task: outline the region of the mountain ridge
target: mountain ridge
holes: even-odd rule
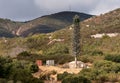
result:
[[[11,33],[12,35],[17,36],[21,36],[25,37],[31,35],[41,33],[46,33],[53,32],[57,30],[59,30],[68,26],[72,24],[72,17],[73,19],[74,15],[78,14],[81,18],[81,22],[82,21],[86,19],[91,17],[92,15],[82,13],[69,11],[63,11],[65,12],[60,12],[53,14],[47,15],[40,17],[37,18],[29,21],[23,22],[17,22],[9,20],[8,24],[12,26],[8,27],[7,25],[7,31]],[[2,27],[5,28],[6,28],[4,24]],[[8,29],[10,28],[11,30]]]
[[[70,12],[66,11],[68,12],[64,11],[66,12],[61,12],[49,15],[43,16],[39,18],[37,18],[28,22],[22,26],[21,27],[21,32],[18,34],[21,34],[21,36],[27,36],[31,31],[31,34],[35,34],[34,33],[34,29],[35,31],[35,32],[46,33],[52,32],[58,30],[59,30],[68,26],[72,24],[72,20],[74,19],[72,19],[76,14],[82,17],[81,21],[85,20],[86,19],[91,17],[92,15],[85,14],[76,12]],[[33,33],[32,32],[33,30]]]

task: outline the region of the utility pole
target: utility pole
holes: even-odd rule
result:
[[[74,15],[76,16],[73,18],[73,31],[72,40],[72,44],[73,54],[75,58],[75,68],[77,68],[77,57],[80,53],[80,20],[78,15]]]

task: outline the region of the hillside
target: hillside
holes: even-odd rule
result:
[[[81,30],[83,34],[90,37],[91,34],[102,33],[120,33],[120,8],[118,9],[117,9],[113,11],[111,11],[107,13],[102,15],[102,14],[99,16],[95,16],[89,19],[88,19],[81,23],[82,30],[81,28]],[[85,33],[87,34],[84,34]]]
[[[83,14],[85,13],[71,12],[60,12],[58,13],[57,13],[49,15],[43,16],[41,17],[27,22],[19,28],[19,32],[18,30],[17,35],[23,36],[27,36],[32,34],[41,33],[48,33],[58,30],[62,29],[72,24],[72,19],[76,14],[80,16],[81,17],[81,21],[82,21],[91,17],[93,15]]]
[[[80,23],[81,27],[81,43],[82,47],[81,48],[82,51],[81,51],[83,55],[90,55],[95,52],[95,54],[97,50],[97,52],[108,53],[120,53],[120,47],[119,49],[120,42],[119,38],[120,40],[119,34],[117,37],[107,38],[103,38],[99,39],[91,38],[91,35],[99,33],[113,33],[120,32],[120,21],[117,19],[120,19],[120,9],[119,9],[112,11],[103,15],[97,16],[95,16]],[[5,39],[1,39],[0,44],[0,51],[1,55],[3,55],[7,53],[9,53],[9,55],[15,55],[25,50],[29,51],[33,53],[37,53],[41,52],[41,50],[46,54],[44,55],[48,55],[52,53],[52,55],[56,54],[56,52],[61,52],[60,54],[65,51],[65,52],[69,53],[68,50],[71,50],[70,44],[71,40],[71,36],[72,30],[68,29],[70,28],[68,27],[51,33],[45,34],[40,34],[31,36],[24,38],[19,38],[6,39],[9,42],[5,42]],[[60,41],[62,42],[57,42],[61,40],[59,39],[65,39]],[[50,39],[51,38],[53,39]],[[14,42],[16,43],[13,43]],[[59,51],[60,50],[62,51]],[[45,53],[46,52],[48,53]]]
[[[85,14],[83,13],[74,12],[70,12],[66,11],[68,12],[61,12],[53,14],[40,17],[33,20],[32,20],[25,22],[18,22],[12,21],[8,19],[2,19],[1,17],[0,22],[0,37],[13,37],[17,35],[18,36],[25,36],[23,37],[30,35],[40,33],[48,33],[64,28],[67,26],[71,25],[72,23],[72,19],[76,14],[80,16],[81,17],[81,21],[82,21],[91,17],[92,15]]]
[[[12,21],[8,19],[4,19],[0,18],[0,37],[14,37],[17,30],[23,23],[22,22],[18,22]]]
[[[120,54],[120,47],[119,49],[120,45],[120,39],[119,41],[120,37],[120,7],[119,9],[114,10],[99,16],[94,16],[84,21],[83,21],[80,23],[81,27],[81,48],[83,55],[91,55],[92,52],[93,54],[97,52],[101,52],[107,54],[111,53],[114,54]],[[60,38],[64,38],[68,41],[70,40],[68,39],[70,36],[71,32],[69,28],[66,28],[66,29],[58,31],[54,33],[55,36],[53,37]],[[109,38],[109,37],[104,38],[104,37],[99,39],[91,38],[91,35],[98,34],[98,33],[102,34],[103,33],[117,33],[119,34],[118,36]],[[64,35],[61,34],[66,34]]]
[[[65,28],[59,28],[66,23],[70,24],[71,21],[68,19],[64,19],[58,16],[54,17],[45,16],[25,23],[19,28],[18,29],[16,33],[21,36],[26,36],[28,37],[20,37],[6,38],[4,37],[0,38],[0,60],[4,63],[0,65],[2,73],[0,74],[7,76],[6,78],[11,77],[16,77],[18,80],[21,76],[26,81],[27,78],[29,80],[33,78],[27,77],[31,75],[29,74],[25,74],[29,71],[29,66],[28,62],[32,62],[35,63],[37,59],[38,60],[42,60],[43,66],[39,66],[40,70],[36,73],[32,75],[39,75],[39,80],[48,80],[48,76],[53,76],[52,73],[55,76],[56,73],[60,73],[60,74],[57,75],[58,80],[63,82],[64,83],[78,83],[78,81],[85,83],[119,83],[120,81],[120,8],[115,10],[99,16],[94,16],[88,19],[81,22],[80,23],[81,31],[80,29],[81,35],[80,44],[80,55],[77,56],[77,60],[85,63],[91,65],[90,68],[84,68],[81,70],[75,70],[67,69],[68,67],[68,63],[74,60],[74,55],[73,57],[71,52],[72,44],[72,37],[73,25],[68,26]],[[41,26],[46,28],[46,29],[49,28],[54,30],[55,29],[56,31],[50,33],[34,34],[41,31],[39,26],[37,28],[35,25],[42,25],[38,23],[40,23],[45,24]],[[55,67],[46,66],[46,60],[54,60],[55,62]],[[91,37],[91,35],[95,35],[98,34],[105,34],[104,36],[97,38]],[[107,34],[115,34],[117,33],[119,35],[109,37]],[[11,56],[7,58],[1,58],[1,56]],[[5,28],[1,28],[1,30],[6,31],[8,30]],[[77,71],[75,72],[74,73],[79,73],[74,75],[73,71]],[[10,60],[10,57],[12,57],[13,61]],[[34,65],[33,67],[35,68],[30,68],[31,69],[36,69]],[[27,71],[20,71],[24,69]],[[21,61],[23,63],[21,63],[17,61]],[[60,68],[56,67],[56,66],[62,67]],[[49,74],[48,71],[52,71]],[[62,71],[62,75],[59,71]],[[36,81],[34,80],[34,78],[32,82]],[[49,27],[46,25],[50,25]],[[54,71],[52,70],[50,69],[54,69]],[[28,83],[30,82],[26,82],[24,83]],[[52,82],[54,82],[53,79]],[[58,24],[60,23],[61,25]],[[63,72],[66,71],[68,72]]]

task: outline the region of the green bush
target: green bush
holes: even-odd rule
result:
[[[62,80],[62,83],[91,83],[91,81],[85,77],[80,75],[70,74],[66,72],[62,73],[64,74],[58,74],[57,77],[58,80]]]
[[[7,80],[2,78],[0,78],[0,83],[7,83]]]
[[[66,76],[71,75],[69,73],[65,72],[62,74],[58,74],[57,77],[58,80],[63,80]]]
[[[120,64],[118,63],[110,62],[112,61],[100,60],[102,61],[98,61],[94,63],[94,68],[103,70],[107,72],[113,72],[117,73],[120,72]]]
[[[78,60],[79,60],[85,63],[90,62],[92,63],[94,59],[92,59],[94,58],[88,55],[83,55],[85,56],[78,56]]]
[[[47,42],[48,44],[48,39],[46,35],[45,34],[42,34],[38,35],[34,35],[26,38],[25,43],[25,44],[30,50],[33,49],[40,50],[38,49],[43,49],[46,45]]]
[[[98,50],[96,50],[92,52],[91,55],[95,56],[98,55],[103,55],[103,52]]]
[[[41,55],[29,53],[25,51],[26,52],[23,52],[17,55],[17,59],[20,60],[24,60],[34,62],[39,59],[42,59],[44,57]]]
[[[47,55],[46,57],[46,61],[47,59],[51,59],[55,60],[55,63],[58,64],[63,64],[67,62],[72,61],[74,59],[73,56],[67,55],[56,54],[54,55]]]
[[[93,80],[97,80],[99,75],[104,74],[106,74],[106,72],[100,69],[99,70],[94,68],[90,69],[84,69],[78,74],[85,77],[88,79]]]
[[[105,60],[111,61],[115,62],[120,63],[120,55],[107,55],[106,57],[105,55]]]
[[[110,38],[106,33],[102,38],[104,39],[109,38]]]
[[[79,71],[81,72],[77,75],[82,76],[92,81],[96,81],[96,83],[112,82],[116,82],[120,80],[118,79],[119,77],[118,73],[120,72],[120,64],[119,63],[115,63],[110,61],[101,60],[99,61],[94,62],[93,66],[94,65],[92,68],[88,69],[84,69],[81,71]]]
[[[20,53],[17,55],[20,56],[27,57],[31,55],[26,51],[24,51]]]
[[[62,80],[62,83],[90,83],[92,82],[83,76],[79,76],[73,75],[74,76],[70,75],[66,77]]]
[[[38,72],[39,69],[37,65],[36,64],[32,64],[30,67],[31,74],[32,73]]]
[[[118,82],[119,80],[119,75],[115,73],[111,72],[113,73],[109,73],[108,76],[108,78],[110,82]]]
[[[55,44],[51,47],[47,49],[49,50],[46,50],[45,55],[49,55],[62,54],[69,54],[69,50],[67,46],[68,45],[57,43]]]
[[[14,83],[19,82],[17,81],[21,81],[23,83],[33,83],[33,80],[37,82],[35,83],[44,83],[40,80],[36,79],[32,76],[31,71],[29,66],[30,62],[18,61],[17,59],[15,60],[16,59],[13,60],[9,58],[1,57],[0,58],[0,63],[1,61],[0,66],[0,78],[2,78],[6,80],[13,80]],[[32,65],[31,70],[32,68],[32,72],[34,72],[38,71],[38,68],[34,65]]]
[[[108,75],[104,73],[105,74],[101,74],[97,76],[97,82],[99,83],[103,83],[108,81],[109,80]]]

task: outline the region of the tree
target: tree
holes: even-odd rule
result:
[[[73,55],[75,56],[75,60],[76,64],[75,67],[77,67],[77,57],[76,59],[77,55],[81,54],[80,53],[80,25],[79,24],[80,20],[78,15],[74,15],[76,16],[73,18],[73,25],[74,23],[73,28],[73,38],[72,36],[73,42],[72,46],[73,48]]]
[[[39,69],[37,65],[36,64],[32,64],[30,68],[31,73],[34,73],[39,71]]]
[[[41,79],[40,81],[39,79],[33,77],[31,73],[37,72],[39,69],[37,66],[38,65],[32,64],[31,66],[27,65],[32,63],[25,61],[25,63],[22,59],[21,61],[16,59],[16,61],[14,58],[14,60],[9,57],[0,57],[0,76],[1,80],[0,78],[0,83],[8,83],[6,81],[12,80],[13,82],[14,83],[20,82],[23,83],[34,83],[32,82],[37,83],[43,83]]]

